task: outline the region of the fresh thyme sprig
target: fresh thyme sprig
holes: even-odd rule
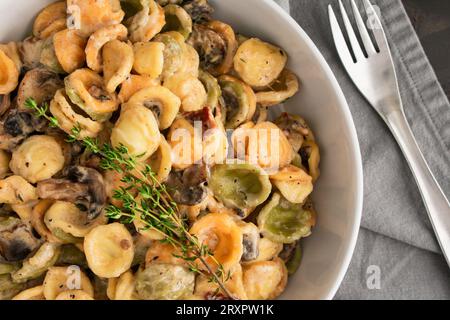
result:
[[[197,237],[189,233],[186,222],[182,218],[177,205],[172,199],[165,185],[160,183],[149,165],[146,165],[142,168],[138,168],[138,160],[140,156],[132,156],[124,145],[114,147],[107,143],[101,144],[98,139],[89,137],[81,138],[82,128],[78,123],[67,137],[67,141],[73,143],[80,140],[89,151],[100,156],[100,167],[105,170],[110,170],[125,174],[121,180],[128,186],[114,190],[113,198],[122,202],[122,208],[111,204],[106,209],[107,218],[120,221],[126,225],[138,220],[144,224],[144,230],[155,230],[165,237],[163,242],[173,245],[181,253],[173,255],[185,261],[190,271],[208,277],[209,281],[218,284],[216,295],[221,290],[230,298],[234,298],[224,284],[230,277],[230,273],[225,272],[223,265],[216,259],[208,247],[200,242]],[[52,127],[60,127],[57,118],[47,115],[48,105],[39,106],[34,99],[28,98],[25,104],[29,109],[34,110],[37,116],[47,119]],[[215,267],[211,266],[207,260],[213,261]],[[138,198],[132,191],[138,191]]]

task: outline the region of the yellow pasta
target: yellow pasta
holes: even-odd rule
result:
[[[92,285],[89,279],[83,271],[79,268],[72,266],[67,267],[53,267],[49,268],[44,280],[43,285],[43,294],[47,300],[54,300],[62,293],[66,291],[73,290],[76,288],[83,291],[84,293],[92,298],[94,295],[94,290]]]
[[[106,91],[111,94],[115,92],[117,87],[127,79],[131,72],[134,61],[134,55],[132,47],[127,43],[116,40],[112,40],[103,46],[103,71]]]
[[[138,42],[133,45],[135,60],[134,58],[133,70],[137,72],[138,74],[148,76],[153,79],[158,78],[161,74],[163,70],[164,62],[164,51],[165,45],[160,42]]]
[[[85,53],[85,49],[87,41],[86,39],[78,35],[76,31],[65,29],[67,30],[60,31],[55,34],[53,40],[55,51],[56,56],[61,66],[66,73],[71,73],[76,70],[80,68],[84,65],[86,58]]]

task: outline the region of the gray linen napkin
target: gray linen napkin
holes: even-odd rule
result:
[[[357,128],[363,160],[365,180],[365,189],[362,225],[356,249],[349,270],[335,299],[450,299],[450,272],[441,254],[414,179],[396,143],[385,125],[356,89],[340,63],[332,40],[328,18],[327,6],[331,3],[338,10],[337,0],[292,0],[288,1],[276,0],[283,7],[287,9],[313,40],[332,68],[345,94]],[[450,198],[450,105],[437,79],[406,14],[400,0],[372,0],[380,9],[381,15],[392,50],[397,70],[406,114],[420,146],[445,193]],[[379,287],[373,280],[379,271],[380,277]],[[350,11],[349,3],[345,0],[345,4]]]

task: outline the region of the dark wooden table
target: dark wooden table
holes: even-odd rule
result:
[[[450,100],[450,0],[402,0],[421,41],[423,46],[436,73],[447,95]]]

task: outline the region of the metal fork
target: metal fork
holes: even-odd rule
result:
[[[450,204],[432,173],[414,137],[405,115],[400,94],[396,73],[389,46],[381,21],[369,0],[363,0],[367,13],[368,18],[373,22],[372,31],[379,50],[376,49],[354,0],[350,0],[359,33],[366,55],[363,51],[341,0],[339,0],[340,9],[348,36],[351,48],[348,47],[331,4],[329,6],[329,17],[333,36],[337,51],[344,66],[352,80],[359,90],[387,124],[396,140],[400,146],[415,178],[439,243],[449,266],[450,266]]]

